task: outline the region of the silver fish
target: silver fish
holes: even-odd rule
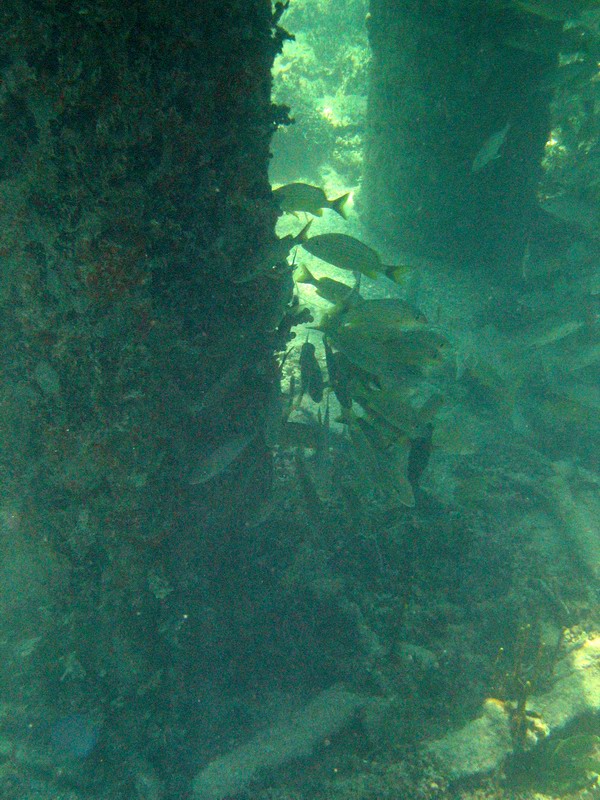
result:
[[[194,485],[201,485],[213,479],[225,471],[242,453],[254,439],[256,435],[254,432],[238,436],[227,441],[207,455],[191,473],[188,480],[189,484]]]
[[[505,126],[500,130],[495,132],[487,138],[473,160],[471,168],[471,172],[475,174],[479,172],[483,169],[492,161],[500,157],[500,152],[506,139],[510,126],[510,122],[507,122]]]
[[[273,190],[273,196],[277,201],[282,211],[290,212],[301,211],[309,213],[320,217],[324,208],[332,209],[344,219],[348,219],[344,207],[351,193],[346,193],[334,199],[328,199],[322,188],[304,183],[290,183]]]

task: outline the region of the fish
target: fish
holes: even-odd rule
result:
[[[311,285],[315,288],[317,295],[321,297],[328,302],[341,306],[345,304],[353,293],[357,291],[357,284],[350,286],[340,281],[327,277],[316,278],[305,265],[299,265],[294,276],[295,283],[302,283]]]
[[[325,341],[336,350],[336,359],[341,355],[355,368],[362,370],[369,375],[379,375],[393,372],[396,365],[392,356],[388,354],[379,343],[373,342],[359,332],[334,328],[327,331]]]
[[[575,61],[555,67],[540,83],[539,88],[543,91],[547,92],[566,89],[575,89],[585,87],[588,83],[597,81],[598,71],[598,66],[596,61],[594,59]],[[581,129],[579,133],[580,141],[582,137]]]
[[[394,336],[387,337],[385,341],[397,347],[400,357],[403,353],[406,361],[410,354],[414,359],[413,363],[418,365],[423,363],[438,364],[442,362],[452,349],[451,343],[446,336],[439,332],[428,328],[414,328],[400,331]]]
[[[429,462],[433,446],[432,442],[434,428],[433,423],[429,422],[424,425],[421,434],[411,439],[407,463],[407,478],[414,492],[416,492],[419,485],[421,477]]]
[[[320,403],[323,397],[324,387],[324,381],[320,366],[315,354],[315,345],[306,340],[301,347],[299,362],[300,370],[300,401],[306,392],[315,403]]]
[[[558,742],[555,747],[553,753],[553,758],[559,755],[564,759],[576,757],[582,755],[590,755],[592,750],[598,751],[600,747],[600,736],[593,734],[587,734],[575,734]]]
[[[192,406],[190,410],[194,414],[202,414],[222,402],[235,385],[240,381],[242,371],[242,367],[241,363],[235,363],[225,371],[221,377],[205,390],[199,402]]]
[[[580,402],[576,397],[568,398],[557,393],[542,399],[538,404],[538,411],[546,423],[559,424],[571,424],[588,428],[592,427],[597,429],[600,422],[599,408],[592,408],[584,402]]]
[[[528,26],[511,32],[508,36],[502,43],[505,47],[525,52],[552,58],[555,59],[556,55],[556,47],[553,37],[548,37],[545,28],[531,27]]]
[[[404,332],[401,337],[391,338],[386,341],[389,347],[394,349],[395,358],[403,364],[418,367],[439,365],[443,363],[446,357],[451,350],[450,342],[443,335],[427,329],[417,329]]]
[[[301,243],[302,247],[312,255],[338,268],[354,272],[359,272],[373,279],[382,274],[395,282],[400,282],[411,268],[403,265],[389,265],[383,264],[379,255],[376,251],[352,236],[339,233],[327,233],[304,239]]]
[[[357,401],[365,410],[369,414],[379,418],[388,425],[411,438],[417,438],[422,435],[424,425],[428,425],[444,402],[443,396],[439,393],[434,393],[418,407],[412,404],[409,398],[397,391],[387,388],[374,390],[360,385],[355,388],[355,393]]]
[[[600,412],[600,386],[578,382],[570,386],[563,383],[553,392],[558,395],[576,402],[582,406],[594,411]],[[600,414],[598,414],[598,422],[600,425]]]
[[[370,489],[374,491],[378,490],[378,480],[380,477],[380,467],[376,451],[369,437],[365,432],[364,427],[359,422],[359,418],[353,414],[347,414],[345,420],[347,426],[348,432],[353,448],[353,459],[360,473],[363,480]]]
[[[400,298],[380,298],[376,299],[368,299],[341,307],[338,313],[322,322],[325,327],[333,321],[335,325],[354,330],[363,332],[374,338],[384,337],[387,332],[391,333],[423,327],[429,323],[426,316],[418,309]]]
[[[409,436],[418,434],[419,428],[418,412],[405,397],[393,391],[372,389],[360,384],[355,387],[354,396],[357,402],[372,419],[384,423],[388,431],[396,430]]]
[[[407,460],[408,452],[403,441],[398,440],[391,442],[366,420],[358,415],[349,415],[347,421],[349,434],[357,456],[355,460],[370,487],[402,505],[411,507],[415,505],[414,495],[407,477]]]
[[[330,341],[337,349],[342,351],[353,364],[373,375],[377,375],[405,367],[414,367],[419,368],[442,363],[451,346],[447,339],[436,332],[425,329],[418,329],[394,331],[387,329],[379,332],[375,326],[367,332],[359,328],[350,328],[342,325],[327,327],[325,332]]]
[[[324,332],[331,324],[347,326],[349,328],[367,330],[371,332],[375,329],[381,334],[386,330],[405,330],[427,325],[428,321],[425,315],[418,309],[406,301],[399,298],[387,298],[363,299],[357,291],[358,286],[351,287],[344,283],[328,278],[315,278],[305,266],[295,280],[312,284],[319,295],[337,307],[327,314],[316,328]]]
[[[298,211],[310,213],[316,216],[322,216],[323,209],[332,209],[344,219],[347,219],[345,206],[350,196],[350,191],[334,199],[328,199],[323,189],[306,183],[290,183],[273,190],[273,195],[283,212],[294,212]]]
[[[488,401],[492,401],[501,412],[509,414],[514,411],[518,394],[524,381],[524,376],[513,368],[501,363],[496,365],[487,359],[480,359],[466,365],[460,379],[469,386],[469,395],[471,399]]]
[[[329,385],[333,391],[339,403],[342,410],[349,410],[352,406],[352,395],[350,389],[350,384],[349,369],[350,363],[341,352],[334,352],[326,338],[323,341],[324,346]]]
[[[386,449],[385,454],[385,460],[389,473],[389,484],[394,496],[401,505],[411,508],[415,506],[415,496],[416,484],[413,485],[411,478],[411,464],[410,460],[412,449],[411,443],[403,442],[395,442]]]
[[[347,481],[339,481],[339,491],[344,504],[344,508],[351,522],[355,533],[363,539],[369,539],[373,536],[371,519],[365,503],[361,494],[361,487],[352,485]]]
[[[321,410],[319,407],[317,416],[318,426],[318,434],[313,462],[314,471],[318,484],[319,495],[324,499],[332,496],[333,481],[332,460],[330,454],[331,435],[330,418],[330,394],[328,393],[326,398],[324,415],[321,415]]]
[[[244,520],[244,528],[251,529],[261,526],[271,518],[275,513],[283,508],[289,496],[289,488],[284,485],[271,490],[270,494],[263,500],[257,504],[252,503],[252,507]]]
[[[255,438],[256,432],[252,432],[233,437],[219,446],[203,458],[198,466],[196,466],[189,476],[188,481],[189,485],[202,485],[212,480],[224,472],[246,449]]]
[[[581,329],[585,324],[583,320],[571,319],[572,320],[550,319],[534,325],[524,333],[524,345],[526,349],[538,348],[546,346],[562,340],[570,336]]]
[[[490,135],[485,141],[475,156],[470,170],[474,174],[478,173],[486,167],[491,162],[499,158],[510,127],[510,122],[507,122],[503,128]]]
[[[295,470],[299,485],[301,495],[309,518],[318,532],[321,529],[324,517],[324,508],[316,488],[315,482],[308,469],[303,453],[298,448],[295,454]]]
[[[600,235],[600,211],[595,204],[579,198],[573,194],[564,194],[545,198],[539,202],[543,210],[553,216],[576,227],[596,240]]]
[[[510,5],[517,8],[518,10],[538,16],[550,21],[563,22],[576,18],[582,13],[588,10],[597,9],[600,7],[598,0],[512,0]]]
[[[567,373],[578,372],[596,364],[600,361],[600,341],[596,341],[571,356],[563,368]],[[563,362],[565,359],[561,359]]]
[[[232,278],[234,283],[242,284],[250,282],[272,272],[276,272],[273,268],[277,265],[285,262],[291,250],[296,246],[307,240],[307,233],[312,223],[311,219],[296,235],[289,234],[281,238],[276,238],[275,242],[261,249],[249,259],[249,264],[246,268],[242,268],[239,274]]]

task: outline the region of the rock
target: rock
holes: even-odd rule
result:
[[[425,745],[424,752],[434,758],[445,777],[451,781],[482,773],[490,772],[499,767],[507,756],[513,752],[514,746],[511,730],[510,705],[494,699],[486,699],[481,715],[461,728]],[[527,711],[536,713],[535,721],[536,731],[546,731],[548,736],[553,735],[580,717],[600,712],[600,637],[588,640],[574,649],[557,666],[554,683],[548,692],[532,695],[527,702]],[[527,740],[534,744],[540,737],[531,737]]]
[[[568,657],[558,664],[555,674],[555,681],[548,693],[532,696],[527,704],[527,708],[538,713],[547,725],[552,733],[573,722],[576,718],[586,714],[596,713],[600,711],[600,636],[586,641],[581,646],[571,652]]]
[[[317,695],[303,708],[285,720],[257,734],[245,744],[213,760],[199,771],[193,781],[192,797],[196,800],[220,800],[231,795],[236,795],[246,789],[252,782],[294,759],[310,755],[319,742],[332,735],[346,725],[364,704],[364,699],[339,685],[335,685]]]
[[[426,753],[434,758],[444,777],[451,781],[480,773],[490,772],[499,766],[504,759],[514,749],[510,723],[510,716],[503,703],[493,699],[487,699],[484,704],[481,716],[457,730],[451,732],[441,739],[427,744],[425,749]]]

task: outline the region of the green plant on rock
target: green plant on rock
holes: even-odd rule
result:
[[[515,754],[524,751],[537,744],[546,734],[545,727],[537,715],[526,707],[532,693],[545,690],[552,682],[555,667],[562,650],[564,629],[560,631],[556,643],[549,645],[544,642],[538,629],[528,623],[520,626],[516,632],[515,641],[508,655],[503,647],[499,650],[494,666],[493,695],[505,703],[510,712]]]

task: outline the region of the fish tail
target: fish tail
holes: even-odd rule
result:
[[[337,303],[331,308],[324,311],[317,324],[312,326],[310,328],[326,334],[328,330],[335,327],[341,314],[348,308],[348,302],[347,300]],[[354,292],[350,292],[351,295]]]
[[[340,416],[335,420],[342,424],[349,425],[356,419],[356,415],[352,408],[352,402],[349,408],[342,405],[340,405]]]
[[[388,279],[392,280],[395,283],[399,284],[404,282],[407,276],[410,271],[410,267],[403,265],[384,265],[384,273]]]
[[[418,413],[419,422],[426,427],[430,425],[437,413],[444,404],[445,400],[444,396],[440,393],[434,393],[422,406]]]
[[[343,219],[347,220],[347,213],[345,209],[345,206],[349,198],[351,193],[349,192],[335,199],[330,201],[330,208],[340,215]]]

